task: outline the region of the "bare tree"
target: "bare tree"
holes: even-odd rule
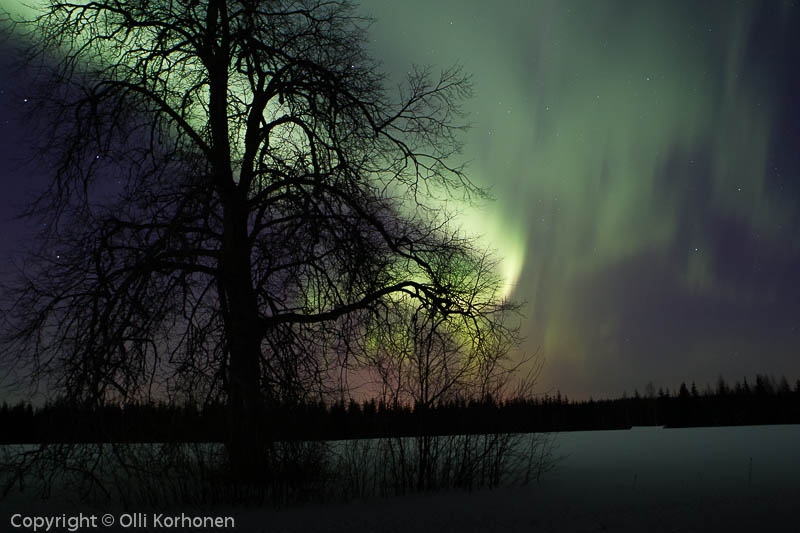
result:
[[[443,418],[448,409],[465,409],[469,403],[502,401],[514,393],[517,399],[530,395],[528,388],[536,381],[536,365],[527,376],[515,383],[520,366],[530,363],[534,356],[517,361],[511,359],[510,352],[518,343],[517,330],[508,326],[506,315],[515,309],[511,306],[496,304],[502,285],[494,260],[490,254],[464,256],[459,253],[454,255],[440,254],[436,264],[439,277],[480,311],[472,316],[448,312],[450,304],[437,305],[401,296],[393,301],[393,305],[384,320],[374,322],[365,347],[359,351],[366,354],[381,401],[396,410],[399,406],[413,406],[416,428],[412,438],[386,438],[386,459],[396,488],[412,487],[421,490],[444,486],[469,487],[474,482],[491,485],[497,483],[514,453],[512,449],[519,439],[506,435],[466,435],[444,434],[437,423],[448,422],[458,427],[457,421]]]
[[[440,208],[442,198],[481,198],[485,196],[450,159],[459,151],[460,102],[471,93],[467,77],[456,67],[435,76],[427,69],[413,68],[396,95],[386,92],[379,68],[364,52],[364,22],[347,2],[314,0],[177,0],[72,2],[52,0],[38,19],[17,25],[31,42],[26,65],[37,65],[42,87],[31,118],[41,144],[41,164],[52,170],[49,185],[27,212],[45,226],[35,262],[29,262],[5,315],[5,352],[47,387],[81,403],[125,402],[146,397],[224,398],[230,407],[228,454],[236,478],[263,478],[270,427],[262,418],[263,406],[322,393],[358,358],[355,349],[398,303],[426,311],[424,321],[461,323],[448,342],[477,342],[502,330],[501,314],[510,306],[488,287],[474,286],[473,265],[489,265],[474,244],[453,232]],[[446,383],[462,379],[445,358],[425,371]]]
[[[449,312],[454,303],[448,300],[435,303],[409,298],[402,294],[392,301],[382,320],[371,322],[367,345],[358,351],[367,355],[367,364],[375,376],[380,398],[389,405],[407,404],[426,409],[458,399],[481,398],[493,392],[502,380],[509,350],[517,345],[517,330],[509,327],[505,316],[516,309],[510,304],[497,305],[502,284],[492,257],[486,253],[467,258],[460,256],[440,257],[436,267],[438,276],[463,300],[469,300],[478,313],[467,315]]]

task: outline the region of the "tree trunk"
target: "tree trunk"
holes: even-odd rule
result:
[[[263,426],[260,387],[261,331],[256,293],[252,285],[252,270],[248,223],[248,205],[246,188],[234,180],[231,155],[228,107],[228,73],[230,46],[227,7],[223,0],[210,0],[207,7],[207,25],[208,37],[205,62],[209,71],[209,116],[213,150],[212,163],[216,188],[221,197],[223,209],[223,232],[221,248],[219,288],[229,359],[227,367],[228,419],[229,426],[227,448],[233,479],[245,481],[262,481],[266,474],[265,440],[261,430]]]
[[[256,295],[252,286],[250,254],[247,238],[247,224],[246,211],[232,206],[225,211],[223,245],[221,267],[226,329],[229,353],[228,378],[229,435],[227,446],[232,473],[235,479],[246,481],[262,481],[267,474],[263,413],[260,384],[261,332]]]

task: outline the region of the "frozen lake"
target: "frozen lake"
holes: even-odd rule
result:
[[[671,494],[688,492],[694,494],[733,494],[770,488],[800,486],[800,425],[783,425],[779,426],[761,426],[663,429],[659,428],[636,428],[624,431],[602,431],[563,433],[556,436],[556,455],[565,457],[543,481],[552,488],[564,487],[570,490],[633,490],[637,493]]]
[[[473,492],[413,496],[369,503],[286,510],[264,515],[243,516],[253,531],[388,531],[450,531],[454,532],[505,531],[544,531],[548,532],[595,531],[641,532],[648,531],[800,531],[800,426],[796,425],[674,429],[636,428],[630,430],[573,432],[556,434],[554,455],[561,458],[553,470],[543,475],[538,485]]]
[[[539,484],[486,491],[424,494],[343,504],[301,506],[277,511],[249,509],[205,510],[217,514],[230,514],[236,518],[237,531],[271,532],[346,531],[451,531],[459,533],[477,531],[757,531],[800,530],[800,520],[796,512],[800,496],[800,425],[677,429],[637,428],[631,430],[558,433],[554,438],[554,456],[559,459],[554,469],[543,475]],[[0,504],[1,531],[7,529],[10,515],[24,505],[30,511],[54,514],[78,509],[66,509],[54,502],[34,503],[13,497]]]

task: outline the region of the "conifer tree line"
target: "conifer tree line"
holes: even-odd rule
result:
[[[721,378],[713,385],[707,384],[700,390],[695,383],[682,383],[673,391],[648,384],[643,395],[637,391],[616,399],[573,401],[560,394],[497,399],[489,395],[481,399],[447,401],[430,406],[406,404],[390,404],[372,399],[363,401],[307,402],[276,407],[266,414],[275,426],[275,440],[325,440],[443,435],[542,432],[580,430],[622,429],[639,426],[685,427],[800,423],[800,378],[792,386],[784,376],[778,379],[758,374],[753,381],[746,379],[730,384]],[[223,442],[226,410],[222,403],[199,406],[195,404],[137,403],[124,406],[111,405],[90,409],[76,409],[61,400],[35,408],[24,401],[10,407],[5,401],[0,408],[0,442],[7,443],[60,442]]]

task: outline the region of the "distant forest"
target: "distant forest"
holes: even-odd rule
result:
[[[515,433],[615,429],[654,425],[672,427],[715,426],[800,423],[800,378],[792,387],[784,377],[779,380],[758,374],[752,384],[745,380],[731,386],[720,378],[714,387],[707,385],[702,392],[693,384],[682,383],[676,392],[647,385],[644,392],[611,400],[571,401],[559,393],[528,398],[457,400],[432,406],[390,405],[377,401],[342,400],[329,404],[323,402],[276,406],[265,411],[273,440],[324,440],[435,435]],[[11,407],[4,402],[0,408],[0,443],[93,442],[225,442],[227,412],[223,404],[177,406],[164,403],[113,405],[91,408],[71,405],[64,401],[57,401],[36,408],[25,402]]]

